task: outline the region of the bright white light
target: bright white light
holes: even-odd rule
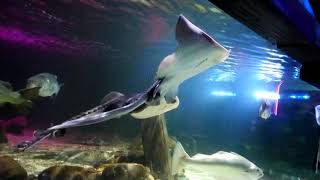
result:
[[[260,99],[269,99],[276,100],[280,99],[280,95],[278,93],[272,92],[263,91],[259,92],[256,92],[255,96]]]
[[[213,90],[212,95],[217,96],[236,96],[236,94],[232,92],[218,91],[214,91]]]

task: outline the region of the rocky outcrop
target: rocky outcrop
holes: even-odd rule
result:
[[[97,168],[97,170],[101,172],[101,177],[97,180],[154,180],[153,176],[150,173],[150,169],[147,168],[140,164],[132,163],[117,163],[115,164],[109,164],[103,165]]]
[[[117,163],[113,164],[103,164],[96,168],[87,168],[75,166],[59,165],[53,166],[42,171],[38,176],[38,180],[154,180],[153,176],[150,173],[149,169],[140,164],[132,163]]]
[[[23,180],[27,179],[27,173],[25,169],[15,160],[12,157],[8,156],[0,156],[0,179],[7,180]]]
[[[95,169],[91,168],[86,168],[75,166],[60,165],[56,165],[46,169],[38,175],[38,180],[93,180],[97,179],[98,175],[97,171]]]

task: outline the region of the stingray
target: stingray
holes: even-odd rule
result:
[[[102,104],[73,118],[61,124],[53,126],[44,131],[36,131],[34,134],[35,139],[31,141],[26,141],[19,144],[17,148],[24,150],[44,139],[51,136],[62,134],[63,129],[94,124],[120,117],[124,115],[129,114],[138,119],[144,119],[159,115],[172,110],[179,106],[178,89],[183,82],[208,69],[217,64],[221,63],[228,58],[230,52],[202,30],[193,24],[181,14],[176,25],[176,38],[178,46],[175,52],[170,54],[161,61],[156,74],[155,81],[151,86],[141,93],[138,93],[128,97],[118,92],[114,92],[110,93],[102,100]]]

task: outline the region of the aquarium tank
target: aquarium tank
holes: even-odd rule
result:
[[[319,103],[320,93],[318,88],[300,79],[301,64],[274,45],[208,1],[200,0],[157,1],[153,0],[59,0],[53,1],[35,0],[1,0],[0,5],[0,46],[1,52],[0,69],[0,179],[17,179],[64,180],[79,179],[134,180],[171,179],[208,180],[319,180],[320,176],[317,172],[320,158],[320,119],[316,107]]]

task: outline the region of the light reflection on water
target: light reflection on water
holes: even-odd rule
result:
[[[17,28],[22,32],[26,31],[32,36],[34,32],[51,34],[55,39],[62,39],[66,42],[53,43],[53,41],[43,40],[49,48],[56,49],[62,51],[71,51],[63,47],[68,44],[72,50],[82,51],[85,45],[89,47],[92,42],[96,42],[117,51],[103,51],[104,58],[111,57],[114,59],[128,54],[126,65],[130,66],[133,61],[136,61],[128,51],[136,52],[156,45],[156,49],[147,49],[151,50],[141,61],[140,66],[146,67],[154,55],[163,52],[170,53],[175,49],[176,45],[174,38],[174,29],[178,15],[182,13],[196,25],[212,36],[227,48],[231,50],[230,58],[222,64],[210,70],[205,73],[206,79],[210,81],[234,81],[238,78],[248,78],[266,81],[278,81],[281,79],[292,79],[299,78],[300,64],[279,50],[275,46],[246,27],[222,11],[206,0],[170,1],[155,1],[151,3],[147,3],[139,0],[135,1],[123,1],[120,3],[116,1],[105,1],[97,3],[92,3],[98,1],[78,1],[74,4],[65,2],[56,4],[44,3],[38,0],[36,0],[31,3],[27,3],[17,2],[13,4],[7,4],[9,7],[14,6],[15,11],[10,11],[10,8],[3,8],[4,13],[0,14],[1,24],[17,24]],[[80,18],[76,15],[78,11],[67,11],[78,3],[82,4],[83,10],[89,14]],[[2,29],[0,31],[6,39],[0,38],[3,41],[12,41]],[[34,43],[33,46],[38,47],[44,43]],[[20,39],[20,44],[25,43],[26,39]],[[152,64],[153,67],[161,61],[160,57],[156,63]],[[130,69],[136,69],[141,73],[141,68],[134,67]],[[84,45],[72,43],[76,40]],[[26,16],[27,20],[21,18]],[[119,60],[112,62],[123,62]],[[13,16],[18,13],[20,16]],[[85,34],[80,29],[84,29]],[[59,11],[60,8],[65,11]],[[85,42],[90,42],[89,45]]]
[[[207,80],[212,81],[224,81],[228,82],[243,78],[248,78],[256,80],[262,80],[267,82],[272,81],[299,79],[301,64],[299,63],[285,54],[286,53],[280,51],[277,47],[225,13],[219,14],[226,18],[219,18],[214,15],[208,16],[200,22],[200,26],[204,24],[205,30],[227,48],[231,50],[230,56],[226,62],[212,69],[207,75]],[[205,21],[207,23],[201,23],[201,22]]]
[[[299,78],[301,64],[296,61],[274,47],[268,42],[261,37],[259,37],[253,32],[249,30],[245,32],[239,32],[242,33],[250,34],[256,38],[250,38],[250,36],[242,37],[244,36],[235,37],[231,38],[227,35],[216,37],[220,39],[221,43],[225,45],[227,49],[231,49],[231,54],[227,61],[211,71],[212,74],[210,74],[208,80],[223,81],[234,81],[238,78],[243,78],[250,77],[250,79],[262,80],[267,82],[272,81],[277,81],[289,79],[295,79]],[[240,26],[242,24],[237,24]]]

